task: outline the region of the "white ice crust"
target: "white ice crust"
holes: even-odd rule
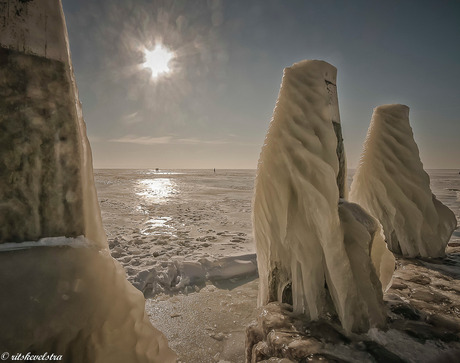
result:
[[[338,107],[336,94],[330,92],[330,86],[336,84],[336,68],[324,61],[304,61],[285,69],[282,83],[274,113],[259,160],[253,205],[253,223],[260,279],[259,304],[284,300],[285,287],[292,281],[292,298],[295,312],[303,312],[313,320],[325,316],[332,311],[338,315],[344,328],[348,331],[366,330],[371,326],[382,326],[385,320],[383,304],[382,285],[387,288],[394,266],[394,258],[387,250],[375,224],[370,228],[358,218],[374,221],[363,209],[343,201],[338,207],[339,193],[337,182],[339,163],[337,155],[337,139],[333,123],[338,121]]]
[[[83,236],[73,237],[69,237],[61,236],[59,237],[48,237],[40,239],[37,241],[28,241],[17,243],[4,243],[0,244],[0,252],[13,251],[15,250],[26,249],[37,247],[55,247],[66,246],[74,248],[83,248],[88,247],[96,245]]]
[[[375,108],[369,128],[360,163],[353,180],[350,193],[350,199],[364,207],[367,211],[382,223],[389,250],[410,257],[437,257],[444,256],[446,246],[457,223],[454,213],[439,201],[431,192],[429,176],[424,170],[409,121],[409,107],[399,104],[379,106]]]

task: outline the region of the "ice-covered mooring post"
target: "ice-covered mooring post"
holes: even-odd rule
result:
[[[382,291],[389,285],[394,268],[394,257],[386,248],[379,223],[358,205],[346,201],[346,170],[336,89],[336,68],[324,61],[303,61],[285,69],[281,87],[272,119],[259,160],[253,204],[253,224],[260,278],[259,289],[259,306],[275,301],[292,303],[295,312],[305,313],[308,319],[315,320],[329,316],[337,316],[346,332],[359,332],[384,325],[386,319]]]
[[[380,221],[383,227],[389,249],[395,253],[409,257],[440,257],[445,255],[445,248],[457,224],[456,218],[453,212],[438,200],[431,192],[429,176],[424,170],[409,121],[409,107],[398,104],[380,106],[375,108],[369,128],[360,163],[353,180],[350,193],[350,200],[360,204],[372,215]]]
[[[62,355],[62,362],[175,362],[175,355],[169,348],[165,337],[152,326],[145,311],[145,302],[142,294],[127,281],[122,267],[111,258],[102,224],[94,183],[90,147],[88,142],[70,58],[66,27],[60,0],[7,0],[0,5],[0,289],[2,296],[0,300],[0,352]]]

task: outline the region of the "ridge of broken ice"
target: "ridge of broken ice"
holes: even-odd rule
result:
[[[209,258],[202,258],[197,261],[192,261],[179,257],[173,258],[173,260],[161,263],[157,265],[146,268],[140,271],[132,278],[132,282],[135,287],[144,293],[145,297],[152,297],[158,294],[165,293],[170,293],[182,291],[193,291],[203,286],[206,282],[210,281],[217,284],[257,275],[257,269],[256,254],[252,253],[251,254],[239,255],[215,259]]]

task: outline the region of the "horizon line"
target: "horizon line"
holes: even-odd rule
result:
[[[159,171],[164,170],[211,170],[215,169],[216,171],[219,170],[257,170],[257,168],[216,168],[209,167],[205,168],[159,168],[158,169]],[[112,167],[93,167],[93,170],[156,170],[157,168],[145,167],[134,168]],[[460,170],[460,168],[424,168],[424,170]],[[347,168],[347,170],[355,170],[358,168],[354,167],[356,168]]]

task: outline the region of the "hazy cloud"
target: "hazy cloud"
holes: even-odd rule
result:
[[[110,142],[127,143],[142,145],[167,144],[197,145],[210,144],[218,145],[223,144],[227,144],[228,142],[224,140],[202,140],[194,138],[175,138],[171,136],[155,137],[137,136],[131,135],[127,135],[120,138],[112,139],[109,140]]]
[[[139,115],[139,111],[126,115],[122,118],[122,120],[126,125],[130,125],[144,121],[137,115]]]

